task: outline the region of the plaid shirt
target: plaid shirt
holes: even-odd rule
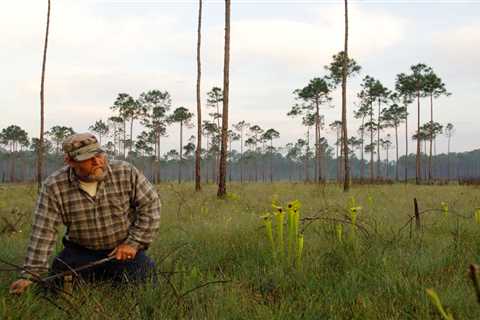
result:
[[[70,241],[92,250],[101,250],[112,249],[122,243],[126,243],[139,248],[147,247],[151,243],[154,233],[158,230],[160,214],[160,200],[155,190],[145,177],[134,167],[128,163],[120,161],[111,161],[107,167],[108,173],[104,180],[98,183],[96,196],[92,198],[84,191],[79,188],[79,182],[72,169],[67,166],[55,172],[45,180],[37,202],[31,236],[24,268],[32,272],[40,273],[48,271],[48,259],[52,252],[57,236],[58,225],[62,222],[66,227],[66,238]]]

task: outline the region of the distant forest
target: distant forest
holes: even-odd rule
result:
[[[233,150],[230,154],[227,170],[227,180],[233,181],[256,182],[285,181],[314,181],[314,157],[302,155],[294,158],[291,153],[282,154],[278,152],[266,153],[259,153],[248,151],[241,158],[239,152]],[[163,181],[185,182],[194,180],[194,153],[186,154],[182,161],[174,154],[167,154],[158,161],[152,156],[141,156],[132,152],[127,159],[110,154],[108,158],[113,159],[125,160],[132,163],[142,171],[153,182],[157,183]],[[468,152],[434,155],[432,161],[432,173],[435,180],[456,180],[480,178],[480,149]],[[0,182],[4,183],[13,182],[31,182],[35,180],[36,170],[36,153],[32,151],[19,151],[10,153],[3,150],[0,154]],[[323,161],[322,166],[326,179],[330,181],[341,180],[341,158],[334,157],[333,148],[328,147],[327,155]],[[389,180],[394,181],[396,177],[396,162],[383,160],[374,164],[374,176],[376,180]],[[202,180],[210,183],[218,181],[218,160],[212,156],[202,160]],[[353,179],[370,179],[370,166],[368,161],[361,161],[357,156],[352,154],[350,161]],[[414,154],[410,154],[407,159],[403,156],[399,158],[399,180],[405,180],[405,164],[407,164],[408,179],[415,179],[416,159]],[[63,155],[59,153],[50,153],[46,155],[45,168],[45,177],[49,174],[63,166]],[[427,156],[422,152],[422,174],[425,182],[428,174]]]

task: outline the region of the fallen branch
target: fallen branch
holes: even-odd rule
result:
[[[369,232],[364,226],[357,223],[353,223],[353,222],[347,219],[334,218],[324,217],[307,217],[300,219],[303,221],[309,221],[309,223],[303,228],[301,232],[305,232],[305,231],[309,225],[315,221],[320,220],[339,223],[352,225],[356,227],[361,231],[362,231],[367,238],[371,235]]]
[[[217,281],[212,281],[204,283],[193,288],[188,290],[184,293],[179,296],[179,299],[182,299],[189,294],[198,289],[205,287],[209,285],[223,283],[227,283],[232,281],[230,280],[215,280]]]
[[[469,274],[473,284],[477,299],[477,302],[480,303],[480,288],[478,279],[477,275],[478,271],[478,266],[474,264],[471,264],[469,268]]]

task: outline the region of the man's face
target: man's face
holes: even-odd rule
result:
[[[74,169],[77,176],[80,180],[88,182],[98,181],[102,181],[105,177],[107,172],[107,159],[105,153],[100,153],[95,156],[91,158],[84,161],[77,162],[70,159],[68,161],[68,165]]]

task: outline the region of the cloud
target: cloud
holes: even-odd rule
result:
[[[281,65],[290,69],[319,69],[330,61],[332,55],[343,49],[343,40],[344,26],[342,6],[329,6],[316,12],[313,21],[303,21],[293,18],[250,19],[232,20],[231,34],[232,61],[243,64],[256,64],[259,60],[263,63]],[[403,39],[406,28],[406,20],[385,11],[373,10],[353,4],[350,9],[350,52],[357,59],[367,59],[382,53],[382,50],[397,44]],[[216,49],[208,53],[210,59],[218,63],[222,60],[223,26],[216,26],[206,32],[216,37],[207,35],[206,45]]]
[[[436,32],[432,37],[432,57],[437,61],[442,64],[452,77],[474,78],[478,78],[478,66],[480,63],[480,48],[475,44],[480,43],[480,23],[477,22],[455,27],[441,32]],[[472,85],[477,83],[476,80]]]

